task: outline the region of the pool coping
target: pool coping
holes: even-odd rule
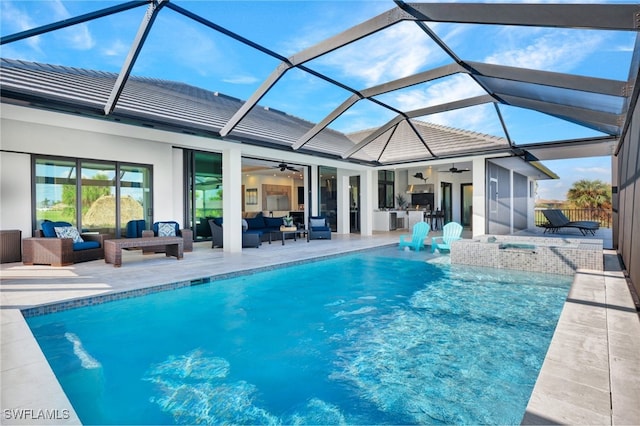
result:
[[[576,424],[587,425],[640,424],[640,326],[640,317],[633,299],[630,286],[624,275],[619,257],[614,251],[603,250],[604,271],[578,270],[564,305],[554,334],[522,420],[522,425]]]

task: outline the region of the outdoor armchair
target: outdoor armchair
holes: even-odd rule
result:
[[[455,222],[450,222],[443,226],[443,232],[442,236],[432,238],[431,246],[432,254],[437,249],[441,253],[444,251],[450,251],[450,246],[453,241],[460,240],[463,227],[459,224]]]
[[[331,230],[329,226],[325,217],[321,216],[313,216],[309,218],[308,236],[308,240],[319,239],[331,239]]]
[[[222,218],[216,218],[207,220],[210,226],[212,237],[212,248],[223,247],[223,237]],[[242,248],[253,247],[257,248],[261,246],[262,231],[242,230]]]
[[[146,230],[146,220],[142,219],[132,220],[128,222],[127,221],[125,237],[128,238],[142,238],[142,232]]]
[[[421,221],[423,222],[418,222],[414,225],[411,237],[411,239],[406,239],[410,236],[406,235],[400,235],[399,248],[403,248],[407,247],[416,251],[418,251],[424,248],[424,241],[427,237],[430,230],[430,226],[428,223]]]
[[[184,242],[184,252],[189,252],[193,251],[193,231],[190,229],[181,229],[177,221],[162,221],[154,223],[151,230],[142,230],[142,237],[145,238],[163,236],[175,236],[182,237]],[[143,254],[154,253],[161,253],[165,252],[166,246],[151,246],[149,247],[143,247]]]

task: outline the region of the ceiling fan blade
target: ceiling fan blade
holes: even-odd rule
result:
[[[287,170],[291,171],[298,172],[298,171],[295,167],[291,166],[284,162],[277,165],[278,166],[273,166],[274,168],[279,169],[280,169],[281,172],[283,172]]]

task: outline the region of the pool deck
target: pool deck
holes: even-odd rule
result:
[[[79,420],[35,340],[20,311],[22,309],[114,293],[147,289],[161,284],[195,280],[204,277],[256,269],[397,243],[400,231],[387,233],[376,233],[371,238],[357,235],[333,235],[332,240],[320,240],[265,244],[257,249],[246,249],[240,254],[225,254],[219,249],[211,249],[210,243],[195,243],[193,253],[185,253],[184,259],[167,258],[163,254],[143,255],[138,251],[124,252],[122,268],[116,268],[101,260],[77,264],[67,267],[30,266],[14,263],[0,265],[0,309],[1,363],[0,367],[1,413],[0,424],[80,424]],[[604,249],[605,272],[579,270],[576,276],[523,420],[523,424],[640,424],[640,320],[615,252]],[[608,244],[606,232],[601,238]],[[426,251],[425,259],[433,256]]]

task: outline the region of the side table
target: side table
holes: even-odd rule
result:
[[[0,230],[0,263],[22,262],[22,246],[21,230]]]

